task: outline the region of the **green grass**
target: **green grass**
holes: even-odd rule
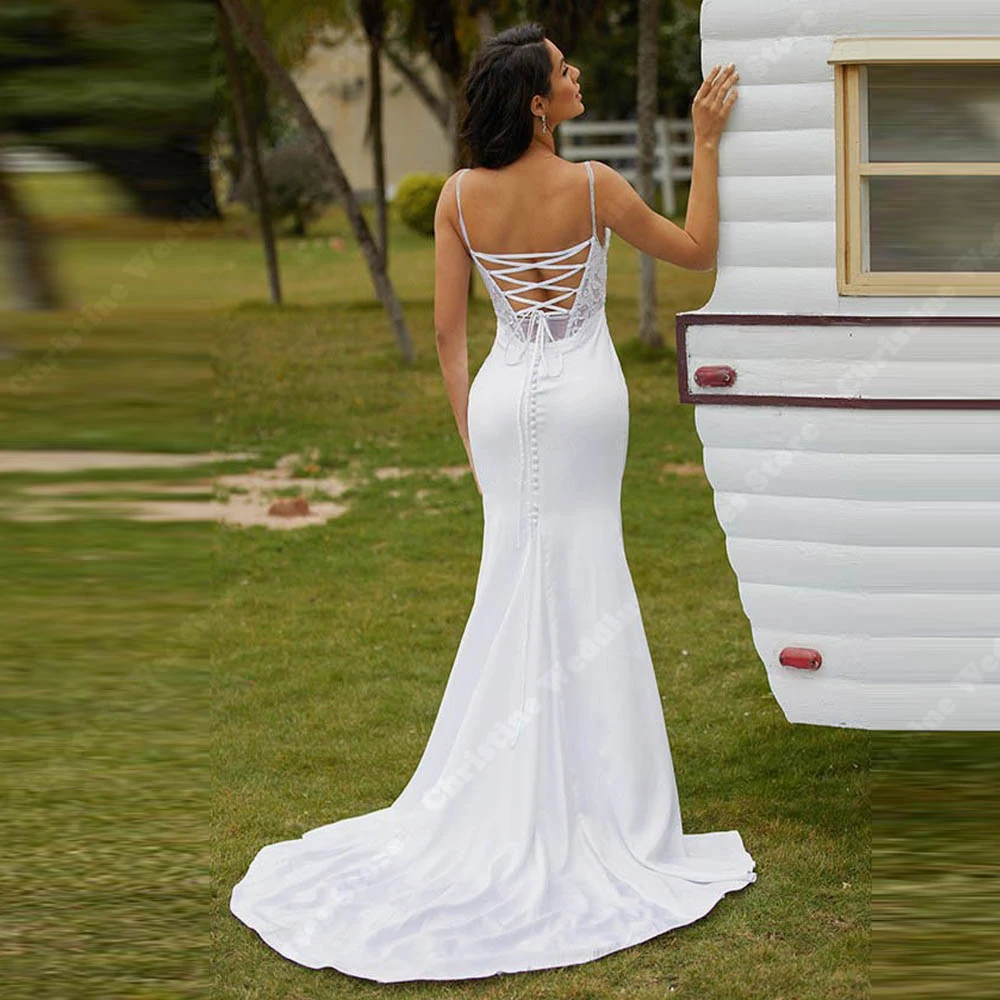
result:
[[[658,672],[688,832],[738,827],[758,862],[760,881],[748,891],[722,901],[710,919],[586,967],[534,973],[508,981],[406,987],[405,996],[554,997],[663,997],[667,981],[682,995],[699,997],[862,997],[867,929],[867,734],[789,726],[771,696],[755,654],[705,480],[661,473],[663,464],[700,460],[690,409],[676,404],[674,355],[648,356],[628,340],[631,304],[616,300],[609,310],[631,390],[631,443],[623,506],[626,543]],[[217,804],[217,919],[227,996],[388,996],[389,988],[357,983],[332,971],[305,977],[233,925],[225,910],[228,890],[259,846],[334,820],[387,805],[402,788],[420,757],[468,611],[481,543],[481,508],[471,482],[446,483],[421,479],[384,482],[363,492],[349,514],[313,535],[230,532],[223,546],[225,584],[212,629],[219,646],[213,701],[217,706],[216,775],[224,790]],[[418,366],[401,373],[385,340],[362,336],[366,314],[346,307],[333,318],[307,313],[290,322],[270,315],[231,314],[219,349],[224,445],[257,448],[274,453],[314,446],[333,468],[355,457],[366,469],[389,463],[431,469],[463,458],[425,332]],[[490,313],[478,305],[472,321],[473,355],[480,360],[487,347]],[[430,486],[440,517],[418,516],[414,492]],[[428,329],[428,304],[407,304],[415,327]]]
[[[705,479],[671,474],[669,465],[701,461],[692,408],[678,405],[671,312],[699,306],[711,292],[712,276],[659,267],[663,351],[649,351],[635,341],[637,255],[613,237],[608,313],[631,393],[631,435],[623,499],[625,539],[664,703],[687,833],[736,827],[757,861],[758,883],[723,899],[705,920],[587,965],[468,982],[387,986],[296,966],[273,953],[227,912],[228,893],[260,845],[390,803],[412,774],[425,744],[471,603],[481,546],[481,504],[470,478],[453,482],[430,473],[465,460],[437,366],[432,327],[432,245],[394,228],[392,266],[419,356],[413,367],[402,365],[355,249],[281,243],[288,308],[265,306],[260,252],[240,218],[193,232],[130,290],[120,307],[18,394],[7,385],[121,277],[124,264],[160,238],[156,226],[128,219],[80,188],[93,216],[58,220],[61,270],[75,297],[74,308],[53,316],[4,317],[4,338],[21,352],[0,365],[5,446],[175,451],[252,450],[260,457],[232,468],[269,467],[280,455],[317,449],[323,469],[368,472],[386,463],[420,469],[412,478],[368,482],[353,493],[350,513],[321,526],[291,532],[130,523],[109,519],[4,526],[7,689],[3,739],[18,768],[6,770],[8,871],[1,952],[9,969],[5,997],[172,997],[192,994],[246,1000],[406,997],[559,998],[838,1000],[868,996],[869,734],[786,724],[756,656]],[[480,286],[470,316],[470,370],[488,351],[494,318]],[[141,479],[185,484],[211,469],[141,472]],[[0,476],[0,501],[49,476]],[[140,473],[59,475],[57,481],[114,483]],[[347,231],[333,212],[321,225],[326,236]]]
[[[209,890],[205,868],[209,837],[204,821],[208,806],[204,727],[209,710],[202,624],[209,601],[211,534],[206,525],[147,525],[81,520],[38,525],[4,524],[0,553],[5,569],[0,582],[4,643],[0,667],[4,691],[0,740],[6,765],[2,773],[4,857],[0,927],[4,997],[122,997],[165,1000],[190,996],[208,982],[204,916]]]
[[[994,733],[915,733],[911,734],[881,734],[873,746],[872,823],[873,827],[872,972],[873,995],[886,1000],[930,1000],[959,996],[973,1000],[995,999],[1000,970],[994,936],[1000,919],[995,842],[998,819],[997,789],[1000,784],[1000,738]]]

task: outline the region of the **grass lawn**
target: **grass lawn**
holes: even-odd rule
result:
[[[193,524],[145,524],[108,517],[4,525],[5,680],[6,788],[5,841],[17,864],[6,869],[3,953],[13,997],[237,998],[246,1000],[406,997],[749,1000],[835,1000],[868,996],[869,887],[869,733],[785,723],[756,656],[706,479],[683,468],[701,461],[692,408],[678,404],[671,315],[706,301],[713,278],[660,265],[662,352],[645,350],[635,341],[637,255],[613,236],[608,316],[631,392],[631,434],[623,501],[625,537],[670,731],[686,832],[738,828],[757,862],[758,882],[723,899],[704,920],[587,965],[458,983],[381,985],[287,963],[227,913],[228,893],[260,845],[388,804],[403,787],[421,755],[471,603],[481,546],[482,512],[472,479],[441,479],[433,470],[465,461],[434,355],[431,244],[394,227],[391,265],[420,359],[402,366],[342,217],[331,211],[312,239],[281,244],[287,308],[266,306],[260,251],[240,218],[202,227],[156,258],[163,227],[129,218],[109,194],[75,178],[55,177],[30,189],[57,234],[60,269],[74,302],[67,312],[29,318],[0,312],[4,339],[20,352],[1,364],[3,447],[252,452],[258,457],[226,468],[269,468],[283,454],[315,452],[324,471],[404,465],[417,473],[391,481],[369,476],[349,496],[349,513],[322,526],[284,532]],[[43,370],[50,343],[119,282],[128,288],[119,308]],[[0,475],[0,502],[42,481],[119,483],[136,473],[92,472]],[[488,351],[494,317],[479,285],[470,317],[470,371]],[[159,470],[140,477],[182,487],[192,470]],[[31,391],[10,392],[11,376],[28,373]],[[142,272],[130,263],[149,253],[156,264]]]

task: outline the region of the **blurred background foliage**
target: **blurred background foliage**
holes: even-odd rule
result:
[[[217,43],[215,5],[207,0],[159,0],[153,5],[130,0],[13,0],[0,6],[0,136],[6,143],[31,142],[86,162],[124,187],[138,213],[152,217],[178,217],[190,203],[212,193],[207,160],[213,134],[219,129],[233,133],[228,88]],[[616,119],[634,117],[637,2],[548,3],[489,4],[495,31],[524,19],[539,19],[549,27],[549,34],[580,65],[588,84],[587,117]],[[473,2],[458,6],[393,2],[385,4],[388,46],[411,54],[428,51],[440,66],[452,66],[459,80],[480,40],[480,13]],[[700,80],[700,51],[697,32],[700,0],[675,0],[667,4],[661,29],[660,106],[663,114],[684,117]],[[288,0],[267,0],[259,5],[271,42],[286,65],[294,67],[318,39],[356,30],[358,17],[354,4],[341,2],[299,3]],[[285,111],[271,100],[253,60],[241,49],[240,56],[259,136],[266,147],[275,146],[289,130]]]
[[[87,5],[60,0],[17,0],[0,6],[0,135],[54,150],[91,165],[126,189],[139,213],[152,217],[175,218],[195,200],[211,199],[212,188],[207,159],[208,140],[223,108],[214,64],[215,16],[212,4],[201,0],[159,0],[154,5],[120,0],[91,0]]]
[[[27,146],[62,155],[89,166],[95,175],[118,189],[129,216],[156,221],[221,220],[235,198],[257,213],[275,302],[280,301],[276,237],[301,234],[329,200],[337,198],[328,164],[303,141],[302,122],[279,96],[273,75],[266,80],[258,54],[252,54],[241,31],[230,31],[234,43],[228,52],[221,39],[222,11],[219,0],[159,0],[154,4],[128,0],[12,0],[0,6],[0,150]],[[486,4],[476,0],[316,0],[245,0],[239,5],[256,19],[285,73],[293,74],[320,45],[332,46],[349,37],[367,40],[371,66],[389,61],[433,114],[451,147],[455,168],[463,162],[457,136],[462,82],[474,52],[485,37],[519,21],[538,20],[567,55],[580,66],[587,91],[586,120],[635,118],[638,0],[515,0]],[[7,306],[23,310],[65,307],[71,279],[58,269],[49,226],[37,217],[25,192],[30,183],[7,172],[0,154],[0,247],[3,251]],[[665,116],[685,117],[700,79],[699,0],[661,0],[658,110]],[[374,236],[355,223],[351,235],[384,272],[388,211],[380,83],[371,71],[365,141],[371,150],[375,190],[356,200],[375,202]],[[349,219],[361,219],[348,203],[356,198],[350,190],[343,205]],[[397,311],[395,322],[401,344],[408,338]],[[249,150],[263,162],[255,173]],[[338,137],[328,135],[335,158]],[[381,303],[392,314],[385,292]]]

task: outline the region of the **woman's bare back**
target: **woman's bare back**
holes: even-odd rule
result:
[[[558,157],[534,157],[525,157],[501,169],[472,168],[466,171],[462,181],[462,206],[471,245],[475,250],[493,254],[554,251],[587,240],[591,231],[588,176],[585,164],[568,161]]]
[[[592,230],[590,183],[586,164],[567,161],[559,157],[529,156],[500,169],[471,169],[464,171],[456,197],[460,198],[461,216],[471,249],[482,256],[479,263],[497,276],[500,286],[507,290],[515,284],[502,276],[506,262],[490,260],[491,256],[544,254],[580,247],[576,252],[559,258],[562,267],[519,267],[516,278],[521,283],[557,282],[563,288],[577,288],[582,280],[583,268],[572,269],[588,260]],[[538,288],[524,291],[522,299],[536,302],[561,301],[568,307],[573,296]]]

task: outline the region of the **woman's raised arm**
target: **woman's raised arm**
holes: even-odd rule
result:
[[[595,189],[600,221],[639,251],[691,270],[711,270],[715,265],[718,243],[718,154],[719,140],[737,95],[734,85],[738,75],[734,66],[715,67],[701,85],[693,101],[694,153],[690,192],[684,229],[649,207],[626,179],[607,164],[595,162]]]

